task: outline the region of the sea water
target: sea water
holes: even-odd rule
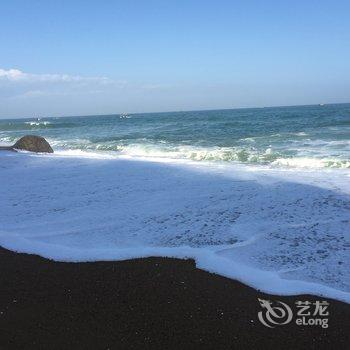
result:
[[[212,161],[235,162],[255,164],[268,164],[275,166],[322,168],[350,168],[350,104],[334,105],[291,107],[224,110],[141,114],[51,118],[34,118],[11,120],[0,120],[0,142],[12,143],[19,137],[27,133],[46,137],[56,150],[104,151],[117,155],[152,157],[162,157],[178,159],[189,159],[199,161]]]
[[[267,292],[285,294],[311,293],[350,302],[350,167],[350,104],[334,105],[142,114],[48,118],[41,117],[0,121],[0,142],[10,144],[23,134],[36,134],[46,137],[56,152],[52,155],[0,152],[0,245],[16,251],[34,253],[60,261],[120,260],[148,256],[170,256],[195,259],[198,267],[236,279]]]

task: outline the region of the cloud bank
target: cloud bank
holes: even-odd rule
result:
[[[0,81],[19,82],[24,82],[31,83],[40,82],[59,83],[84,82],[105,84],[112,83],[111,79],[104,77],[85,77],[76,75],[58,74],[38,74],[26,73],[20,70],[16,69],[11,69],[7,70],[3,69],[0,69]]]
[[[269,80],[268,81],[254,82],[248,80],[231,82],[184,81],[126,81],[104,76],[89,76],[62,74],[42,74],[25,72],[19,69],[6,69],[0,68],[0,118],[11,118],[37,116],[88,115],[185,110],[272,106],[342,102],[349,102],[349,84],[330,83],[329,81],[304,84],[293,81],[287,81],[283,84]]]
[[[87,76],[63,74],[41,74],[25,72],[19,69],[6,69],[0,68],[0,118],[24,117],[30,115],[62,115],[105,114],[122,112],[154,110],[154,100],[159,104],[163,93],[168,93],[174,87],[154,82],[130,82],[102,76]],[[164,97],[164,104],[168,103]]]

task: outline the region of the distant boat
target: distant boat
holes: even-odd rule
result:
[[[319,106],[324,106],[326,104],[319,104]]]

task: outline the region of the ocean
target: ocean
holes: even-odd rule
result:
[[[0,142],[8,145],[27,133],[44,136],[53,146],[55,154],[0,151],[0,245],[11,250],[36,254],[59,261],[74,261],[120,260],[152,256],[159,256],[195,259],[197,267],[235,279],[268,293],[288,295],[295,294],[312,294],[350,302],[350,104],[333,105],[204,111],[48,118],[40,117],[0,121]]]
[[[223,110],[136,114],[118,114],[112,115],[51,118],[36,118],[0,120],[0,143],[12,143],[24,134],[34,134],[46,137],[56,150],[106,153],[117,156],[170,158],[175,159],[188,159],[197,161],[234,162],[250,164],[260,164],[273,166],[323,168],[350,168],[350,104],[289,107]]]

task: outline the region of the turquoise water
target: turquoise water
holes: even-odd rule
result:
[[[79,150],[91,152],[107,152],[117,155],[176,158],[197,160],[268,164],[273,166],[304,167],[323,167],[346,168],[350,167],[350,103],[333,105],[244,109],[158,113],[121,115],[66,117],[54,118],[36,118],[0,120],[0,141],[4,143],[13,143],[17,138],[26,134],[34,134],[46,137],[52,144],[55,150]]]

